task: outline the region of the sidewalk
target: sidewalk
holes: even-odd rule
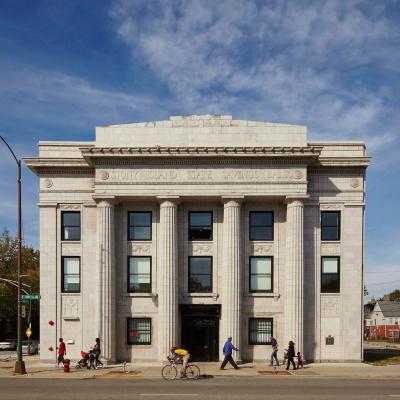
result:
[[[240,370],[235,370],[228,366],[224,371],[219,370],[220,363],[196,363],[199,367],[204,378],[243,377],[255,377],[273,379],[278,379],[332,377],[341,377],[345,379],[387,379],[400,377],[400,365],[375,366],[366,364],[344,364],[340,363],[322,364],[309,364],[303,369],[292,371],[288,375],[283,366],[276,368],[276,373],[265,363],[250,363],[241,365]],[[122,364],[107,367],[102,370],[87,370],[75,369],[75,363],[71,363],[71,373],[64,373],[62,368],[57,368],[52,364],[41,362],[37,356],[25,357],[27,375],[15,377],[19,379],[39,378],[80,379],[109,378],[141,379],[145,378],[156,379],[161,379],[161,366],[153,364],[126,364],[126,373],[124,373]],[[0,377],[13,377],[14,360],[0,361]]]

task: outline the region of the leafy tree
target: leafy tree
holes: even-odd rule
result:
[[[389,292],[389,297],[391,301],[393,301],[400,300],[400,290],[398,289],[395,290],[390,293]]]
[[[0,278],[17,281],[17,264],[18,242],[17,237],[12,237],[5,228],[0,234]],[[29,246],[23,245],[21,250],[22,258],[21,268],[22,282],[31,286],[32,293],[39,293],[39,251]],[[16,321],[17,317],[17,288],[9,283],[0,280],[0,326],[10,325],[10,323]],[[38,302],[32,302],[32,315],[38,315],[39,309]],[[29,293],[29,288],[25,286],[22,287]]]

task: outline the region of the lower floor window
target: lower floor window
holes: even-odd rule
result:
[[[74,293],[80,293],[80,257],[62,257],[62,292],[67,293],[69,292]]]
[[[326,256],[321,258],[321,293],[340,293],[340,274],[339,257],[333,256]]]
[[[212,292],[212,257],[192,257],[192,255],[189,259],[189,279],[188,286],[189,292]]]
[[[269,344],[271,343],[271,339],[273,332],[272,333],[273,327],[273,318],[250,318],[249,321],[249,345]]]
[[[151,318],[128,318],[127,324],[128,328],[128,332],[127,343],[130,345],[138,345],[151,344]]]

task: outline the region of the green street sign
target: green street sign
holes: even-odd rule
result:
[[[40,294],[36,294],[34,295],[22,295],[21,298],[23,301],[35,300],[39,300],[41,299],[41,295]]]

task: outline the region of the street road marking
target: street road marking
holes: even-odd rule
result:
[[[388,394],[390,395],[386,395],[389,397],[400,397],[400,394]]]
[[[199,396],[199,394],[177,393],[158,393],[154,394],[148,393],[142,393],[141,396]]]

